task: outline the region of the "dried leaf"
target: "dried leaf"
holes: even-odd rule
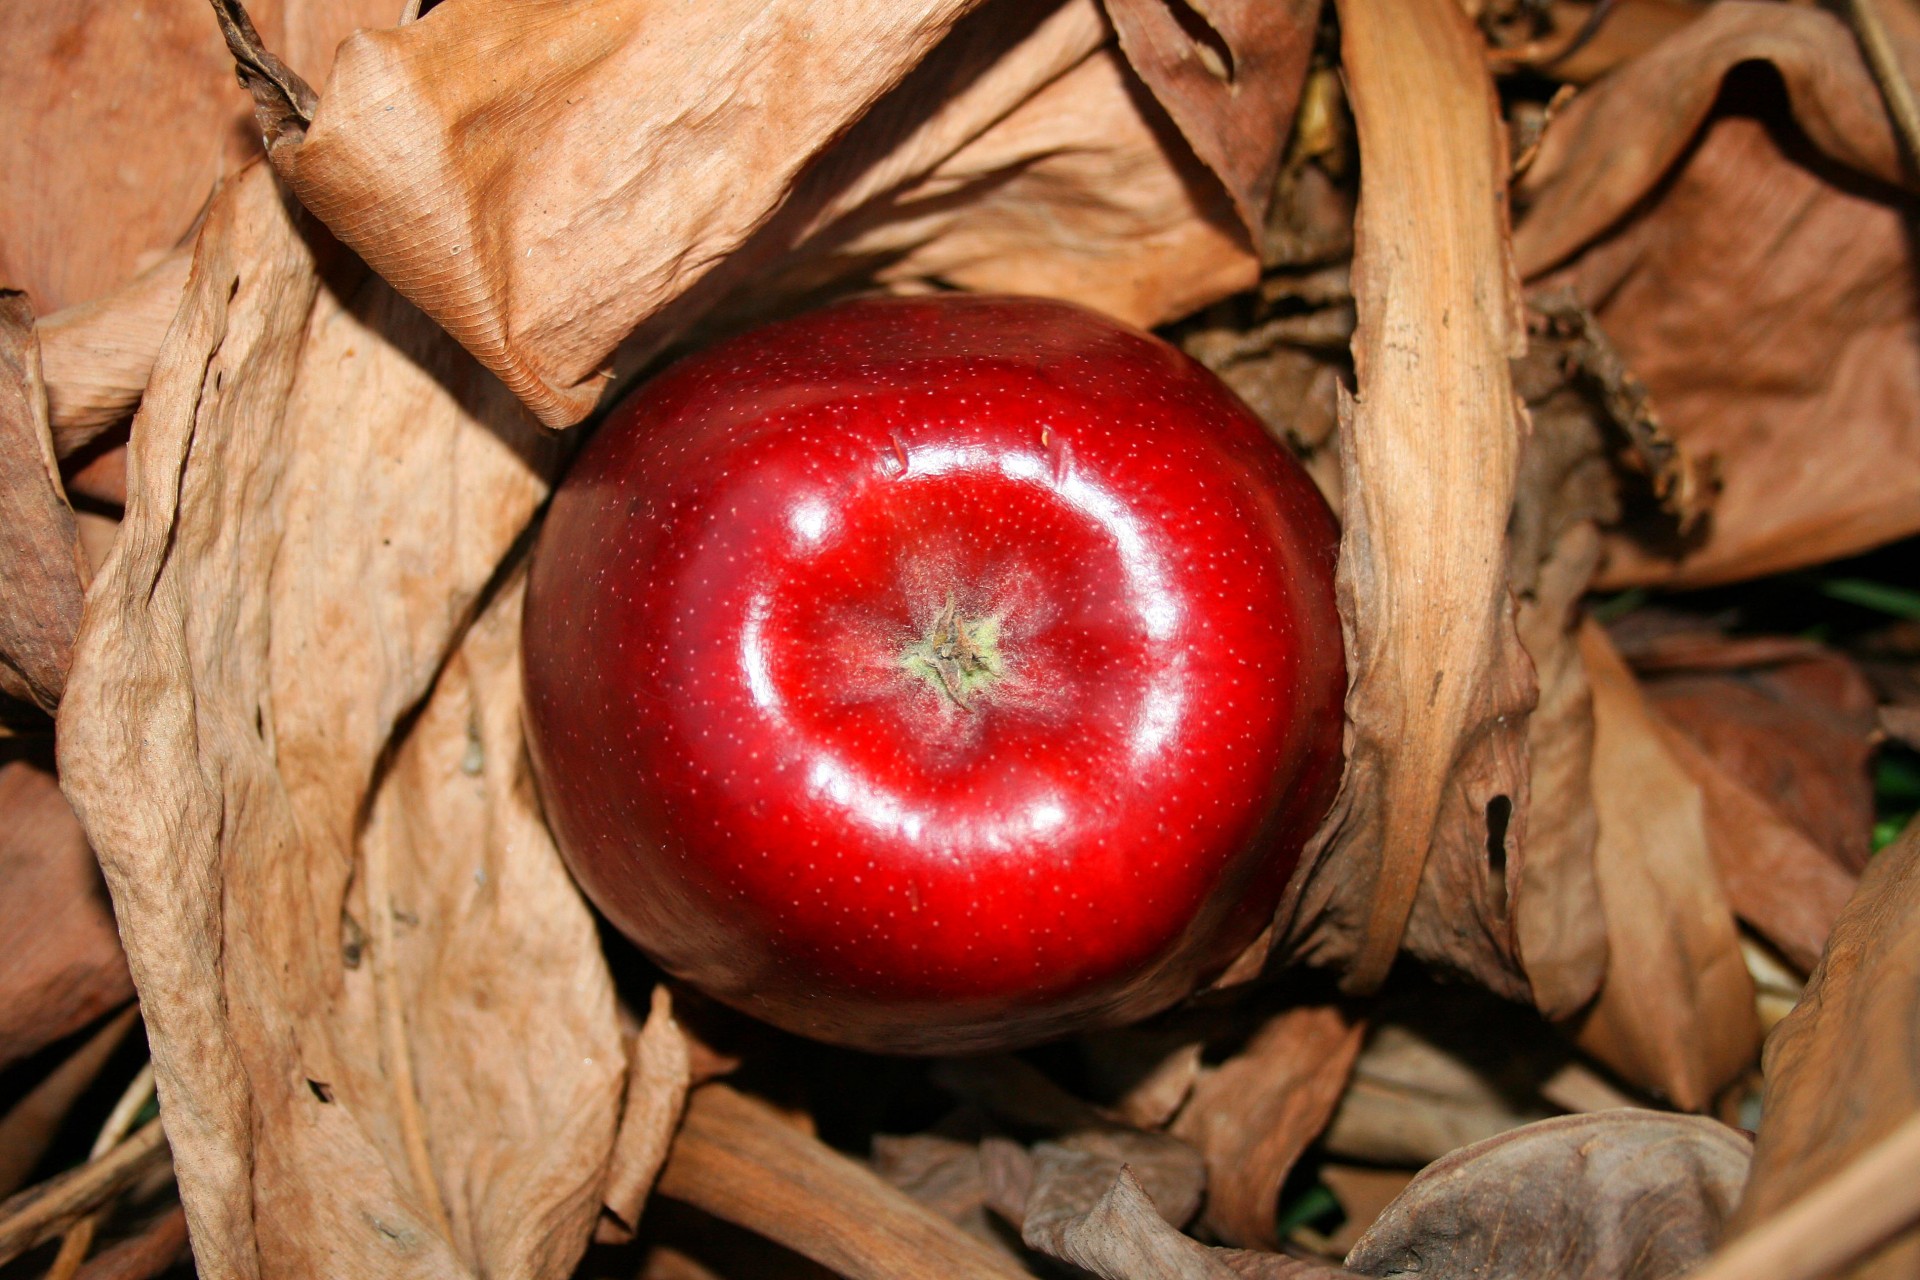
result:
[[[1712,1119],[1625,1109],[1543,1121],[1455,1152],[1425,1169],[1357,1244],[1346,1260],[1349,1270],[1368,1276],[1420,1275],[1437,1280],[1529,1280],[1548,1275],[1572,1280],[1668,1280],[1702,1259],[1718,1239],[1747,1173],[1751,1149],[1746,1137]]]
[[[1723,646],[1731,651],[1723,661],[1703,643],[1694,647],[1692,657],[1706,668],[1688,672],[1669,661],[1645,686],[1658,711],[1743,788],[1764,803],[1836,866],[1858,873],[1870,857],[1874,802],[1870,765],[1874,744],[1878,700],[1871,685],[1849,658],[1811,643],[1773,659],[1763,655],[1749,665],[1739,655],[1755,646],[1745,638]]]
[[[641,1209],[664,1160],[681,1115],[692,1079],[690,1042],[673,1017],[672,996],[665,985],[655,985],[648,1017],[634,1043],[625,1104],[601,1198],[606,1214],[596,1235],[602,1242],[616,1243],[632,1237]]]
[[[1914,925],[1920,907],[1920,828],[1910,827],[1902,838],[1876,856],[1863,877],[1858,893],[1836,923],[1825,955],[1808,984],[1806,996],[1769,1038],[1764,1065],[1766,1084],[1752,1174],[1731,1226],[1735,1235],[1749,1230],[1842,1168],[1920,1107],[1920,1081],[1911,1047],[1920,991],[1913,977],[1920,968],[1920,932]],[[1920,1236],[1911,1231],[1845,1273],[1852,1278],[1910,1276],[1920,1265]]]
[[[0,289],[0,580],[7,584],[0,606],[0,692],[29,699],[50,713],[57,705],[66,682],[88,569],[80,547],[75,519],[59,480],[47,420],[39,351],[25,294]]]
[[[1589,621],[1581,632],[1581,650],[1593,691],[1595,724],[1594,787],[1599,826],[1595,864],[1610,942],[1611,964],[1595,1005],[1580,1024],[1578,1043],[1627,1079],[1690,1110],[1701,1110],[1750,1064],[1759,1041],[1752,982],[1741,956],[1736,926],[1710,857],[1703,797],[1673,755],[1657,719],[1601,628]]]
[[[1261,238],[1314,43],[1321,0],[1287,0],[1283,3],[1261,3],[1257,0],[1209,0],[1189,6],[1181,0],[1105,0],[1105,7],[1129,63],[1173,119],[1194,151],[1225,187],[1252,240]]]
[[[500,592],[457,654],[448,652],[545,490],[554,456],[495,383],[378,282],[324,289],[269,170],[249,170],[213,203],[183,301],[134,426],[129,507],[115,551],[93,586],[60,727],[62,778],[108,873],[142,1003],[199,1272],[211,1278],[319,1270],[341,1275],[566,1274],[590,1232],[623,1069],[609,983],[590,919],[540,824],[519,739],[515,591]]]
[[[1517,192],[1527,211],[1514,234],[1514,253],[1523,277],[1531,278],[1559,264],[1614,225],[1669,172],[1707,120],[1729,71],[1745,62],[1766,62],[1778,72],[1792,100],[1795,118],[1815,146],[1837,162],[1890,183],[1903,181],[1898,143],[1858,46],[1842,21],[1819,9],[1723,0],[1558,114]]]
[[[559,10],[530,2],[495,6],[450,0],[419,21],[391,31],[360,33],[343,46],[305,139],[276,149],[274,159],[303,201],[344,241],[439,322],[551,425],[577,422],[599,399],[607,355],[640,323],[692,286],[780,208],[812,156],[883,96],[970,6],[969,0],[841,5],[828,12],[802,4],[735,3],[664,9],[645,0],[597,0]],[[521,73],[507,80],[495,73],[504,57]],[[530,46],[544,51],[535,63],[516,55]]]
[[[111,909],[86,837],[50,773],[24,758],[0,763],[0,936],[11,940],[0,951],[0,1067],[7,1066],[84,1027],[131,998],[133,991]]]
[[[56,451],[63,458],[73,455],[132,414],[147,384],[155,358],[179,305],[193,255],[185,250],[171,253],[114,292],[40,318],[36,325],[46,386],[48,414]]]
[[[10,1195],[24,1185],[55,1138],[70,1110],[97,1078],[138,1020],[137,1009],[129,1007],[89,1034],[29,1088],[13,1100],[0,1120],[0,1198]]]
[[[1477,34],[1450,0],[1424,0],[1419,6],[1352,0],[1339,6],[1344,64],[1358,127],[1364,178],[1352,279],[1359,323],[1353,348],[1360,395],[1344,425],[1344,532],[1338,582],[1349,667],[1347,766],[1340,797],[1298,874],[1290,931],[1292,952],[1325,962],[1349,961],[1348,986],[1357,990],[1378,985],[1401,946],[1505,992],[1526,994],[1515,950],[1511,889],[1524,875],[1518,850],[1526,822],[1525,715],[1534,702],[1533,674],[1515,634],[1505,551],[1523,423],[1507,362],[1523,348],[1504,225],[1506,152]]]
[[[1060,1180],[1083,1177],[1085,1170],[1065,1165],[1060,1159],[1037,1155],[1031,1204],[1036,1206],[1026,1217],[1022,1236],[1028,1246],[1107,1280],[1229,1280],[1235,1273],[1208,1248],[1175,1230],[1160,1213],[1130,1167],[1110,1173],[1105,1190],[1090,1205],[1078,1186],[1070,1194]]]
[[[1902,195],[1890,185],[1906,180],[1878,92],[1842,22],[1816,8],[1725,3],[1575,102],[1548,133],[1525,187],[1535,198],[1516,235],[1516,254],[1530,276],[1580,254],[1553,277],[1595,310],[1629,366],[1645,381],[1676,440],[1697,457],[1715,456],[1724,485],[1708,524],[1688,537],[1657,525],[1611,540],[1604,584],[1725,582],[1848,555],[1920,528],[1920,478],[1879,461],[1920,451],[1920,429],[1908,409],[1920,394],[1920,372],[1910,357],[1920,329],[1912,308],[1913,268]],[[1779,77],[1729,72],[1747,63],[1766,63]]]
[[[1019,1277],[1026,1271],[884,1182],[864,1168],[782,1121],[771,1108],[719,1084],[708,1084],[691,1094],[684,1123],[658,1179],[659,1193],[759,1233],[854,1280],[964,1280],[971,1277]]]
[[[1193,1096],[1174,1122],[1172,1132],[1197,1146],[1205,1154],[1210,1186],[1204,1221],[1219,1238],[1233,1245],[1274,1248],[1279,1195],[1296,1160],[1327,1124],[1344,1089],[1363,1037],[1364,1025],[1341,1007],[1304,1005],[1277,1014],[1260,1029],[1241,1052],[1202,1076],[1194,1086]]]
[[[1141,98],[1120,53],[1108,47],[1086,59],[913,184],[852,221],[885,218],[841,245],[837,254],[850,261],[892,258],[875,275],[896,288],[927,282],[988,292],[1007,291],[1066,298],[1140,325],[1162,324],[1256,282],[1259,264],[1222,193],[1159,111]]]
[[[137,5],[84,0],[63,5],[14,4],[7,7],[8,75],[0,85],[0,170],[10,177],[0,196],[0,279],[25,288],[40,315],[98,298],[128,280],[186,236],[216,182],[258,152],[245,95],[232,81],[231,61],[203,0],[149,0]],[[324,75],[339,41],[354,27],[396,16],[400,0],[266,0],[255,14],[263,31],[306,75]]]

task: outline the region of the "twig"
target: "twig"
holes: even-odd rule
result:
[[[102,1206],[167,1157],[168,1150],[160,1119],[156,1118],[103,1156],[0,1202],[0,1266],[55,1236],[83,1216]]]
[[[367,843],[365,861],[367,908],[370,919],[373,978],[377,1010],[381,1057],[395,1096],[398,1124],[413,1189],[442,1238],[451,1239],[452,1231],[432,1165],[413,1070],[403,1004],[399,994],[395,949],[394,907],[390,882],[390,855],[386,840],[376,838]]]
[[[1868,1252],[1920,1218],[1920,1115],[1915,1115],[1810,1191],[1716,1253],[1686,1280],[1813,1280]]]
[[[658,1191],[783,1245],[852,1280],[1009,1280],[1029,1274],[853,1161],[795,1129],[771,1108],[717,1083],[693,1092],[682,1128],[656,1184]]]
[[[97,1136],[90,1153],[90,1160],[98,1160],[122,1141],[140,1112],[154,1095],[155,1084],[153,1067],[150,1060],[123,1092]],[[79,1220],[69,1228],[53,1263],[44,1280],[72,1280],[86,1259],[100,1224],[111,1206],[109,1202]]]
[[[1857,39],[1879,85],[1890,116],[1899,135],[1910,166],[1916,174],[1920,174],[1920,105],[1916,104],[1913,88],[1904,72],[1880,13],[1877,0],[1850,0],[1850,12]]]
[[[189,1240],[184,1208],[177,1204],[136,1234],[103,1251],[87,1263],[75,1280],[147,1280],[166,1271],[187,1256]]]

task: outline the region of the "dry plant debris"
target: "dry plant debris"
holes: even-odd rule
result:
[[[9,73],[0,79],[0,937],[0,1270],[99,1279],[200,1276],[956,1277],[1585,1277],[1910,1275],[1920,1249],[1919,834],[1891,835],[1920,805],[1920,285],[1911,233],[1920,4],[1875,0],[1825,8],[1767,0],[911,0],[907,3],[401,0],[89,3],[5,8]],[[550,488],[610,397],[679,352],[759,321],[850,294],[950,290],[1043,293],[1163,331],[1237,387],[1305,463],[1342,518],[1340,601],[1351,674],[1343,789],[1267,935],[1194,1001],[1149,1022],[999,1058],[904,1062],[812,1046],[713,1008],[598,928],[546,832],[521,738],[518,639],[524,553]]]

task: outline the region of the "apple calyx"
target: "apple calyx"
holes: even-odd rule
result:
[[[950,592],[944,605],[933,620],[925,637],[909,645],[902,654],[901,666],[952,701],[961,711],[973,711],[970,699],[996,682],[1003,673],[1003,662],[999,651],[1000,619],[996,614],[974,620],[960,613],[954,595]]]

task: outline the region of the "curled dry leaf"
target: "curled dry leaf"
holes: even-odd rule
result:
[[[888,259],[875,276],[893,287],[957,286],[977,291],[1011,291],[1072,299],[1141,326],[1166,322],[1256,282],[1259,264],[1219,188],[1152,103],[1143,100],[1119,52],[1101,48],[918,181],[851,219],[886,218],[844,243],[840,257]]]
[[[1364,1024],[1339,1006],[1303,1005],[1277,1014],[1259,1029],[1241,1052],[1200,1076],[1191,1097],[1175,1120],[1171,1132],[1194,1144],[1205,1155],[1209,1186],[1204,1221],[1220,1239],[1232,1245],[1277,1248],[1275,1229],[1280,1193],[1296,1160],[1326,1126],[1345,1088],[1364,1034]]]
[[[695,284],[778,209],[812,157],[884,95],[970,6],[969,0],[861,3],[824,10],[798,2],[713,4],[667,11],[645,0],[597,0],[563,9],[450,1],[405,27],[357,35],[343,46],[309,129],[274,149],[274,161],[306,205],[365,260],[445,327],[548,423],[562,426],[586,416],[600,396],[608,354],[641,322]],[[495,74],[503,58],[522,72],[509,80]],[[532,64],[514,53],[532,45],[544,51]]]
[[[715,1082],[695,1090],[658,1182],[659,1193],[760,1234],[853,1280],[965,1280],[1027,1276],[1023,1268],[893,1187],[872,1172],[795,1128],[767,1105]]]
[[[138,405],[168,327],[178,309],[192,259],[191,251],[178,249],[111,293],[40,318],[36,325],[45,380],[48,417],[57,454],[63,459],[86,447],[109,428],[127,419]]]
[[[1271,201],[1315,41],[1322,0],[1287,0],[1279,4],[1254,0],[1215,0],[1191,6],[1159,0],[1105,0],[1105,7],[1129,63],[1173,119],[1194,152],[1224,186],[1254,243],[1264,235]]]
[[[1755,1148],[1753,1172],[1731,1226],[1736,1235],[1751,1229],[1844,1167],[1920,1108],[1920,1074],[1912,1050],[1912,1029],[1920,1012],[1920,930],[1914,926],[1920,909],[1920,828],[1910,827],[1900,840],[1875,857],[1861,880],[1859,892],[1836,923],[1824,957],[1799,1005],[1777,1028],[1767,1043],[1762,1120]],[[1911,1231],[1846,1272],[1851,1278],[1909,1276],[1920,1266],[1920,1235]]]
[[[1706,1256],[1721,1234],[1746,1177],[1752,1149],[1744,1135],[1711,1119],[1648,1111],[1616,1110],[1542,1121],[1460,1150],[1427,1167],[1358,1242],[1345,1261],[1351,1272],[1383,1277],[1416,1273],[1434,1280],[1529,1280],[1548,1275],[1574,1280],[1670,1280]]]
[[[1611,540],[1605,583],[1699,585],[1764,574],[1847,555],[1920,529],[1920,477],[1881,460],[1920,452],[1920,429],[1909,409],[1920,394],[1920,370],[1910,358],[1920,327],[1911,305],[1914,280],[1899,151],[1874,82],[1843,22],[1815,8],[1735,2],[1722,4],[1578,99],[1550,128],[1521,192],[1532,201],[1514,239],[1522,272],[1571,287],[1596,313],[1631,368],[1645,381],[1678,442],[1697,457],[1715,456],[1724,485],[1710,520],[1690,537],[1660,530]],[[1732,68],[1764,62],[1774,77]]]
[[[130,999],[133,991],[109,902],[86,837],[50,773],[28,759],[12,759],[0,765],[0,936],[10,940],[0,951],[0,1069],[78,1030]]]
[[[1168,1224],[1130,1166],[1109,1172],[1102,1191],[1089,1203],[1084,1169],[1069,1167],[1060,1157],[1044,1151],[1036,1154],[1033,1187],[1022,1231],[1023,1241],[1032,1248],[1106,1280],[1227,1280],[1235,1274],[1212,1251]]]
[[[53,711],[65,685],[88,572],[74,516],[60,482],[47,420],[40,354],[25,294],[0,290],[0,578],[7,586],[0,604],[0,691]]]
[[[62,782],[85,821],[120,910],[200,1273],[214,1278],[324,1269],[336,1275],[566,1274],[590,1232],[623,1069],[610,985],[590,920],[539,823],[519,738],[515,590],[501,590],[456,654],[448,653],[546,489],[555,457],[501,388],[385,287],[341,272],[326,289],[270,171],[257,166],[225,189],[209,211],[183,301],[135,423],[127,521],[91,596],[59,729]]]
[[[1624,1077],[1688,1110],[1701,1110],[1750,1064],[1759,1044],[1753,984],[1741,955],[1736,924],[1712,862],[1701,791],[1675,759],[1659,721],[1603,631],[1590,621],[1581,632],[1581,650],[1595,701],[1594,792],[1599,827],[1595,864],[1610,942],[1611,962],[1596,1002],[1579,1026],[1578,1043]]]
[[[619,1242],[632,1237],[642,1207],[664,1160],[683,1109],[692,1078],[692,1056],[687,1036],[674,1019],[671,994],[665,985],[656,985],[652,994],[649,1015],[634,1041],[625,1102],[601,1199],[605,1214],[595,1235],[603,1242]]]
[[[1352,276],[1358,320],[1353,349],[1359,393],[1343,432],[1344,528],[1338,583],[1350,676],[1346,773],[1333,811],[1295,877],[1288,950],[1326,963],[1346,962],[1352,989],[1379,984],[1401,946],[1513,995],[1527,993],[1517,958],[1510,887],[1521,882],[1519,847],[1526,820],[1525,714],[1535,702],[1532,670],[1515,634],[1505,552],[1523,422],[1507,363],[1524,345],[1505,233],[1506,152],[1479,38],[1457,6],[1445,0],[1406,5],[1354,0],[1339,5],[1344,66],[1355,113],[1364,175]]]

